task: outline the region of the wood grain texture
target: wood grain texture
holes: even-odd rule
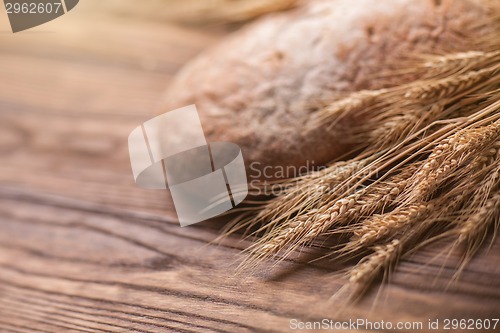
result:
[[[484,251],[469,265],[459,281],[446,288],[454,272],[453,263],[458,254],[451,254],[448,261],[435,257],[443,248],[429,248],[404,261],[392,277],[392,283],[379,294],[374,290],[360,304],[345,306],[329,299],[345,282],[336,263],[324,260],[311,263],[298,262],[293,258],[268,271],[242,277],[234,274],[240,251],[249,244],[234,237],[218,245],[211,245],[224,221],[210,221],[186,228],[179,228],[168,192],[141,190],[133,184],[128,158],[127,135],[133,128],[156,114],[164,90],[172,76],[187,60],[224,36],[221,29],[193,29],[159,21],[149,22],[140,18],[118,17],[109,12],[92,15],[98,5],[98,0],[85,0],[70,14],[35,30],[16,35],[10,34],[4,21],[0,22],[0,175],[0,332],[289,332],[291,318],[303,320],[345,320],[361,318],[390,321],[426,321],[437,318],[499,318],[500,310],[500,244],[496,241],[489,252]]]

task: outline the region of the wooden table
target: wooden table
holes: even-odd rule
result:
[[[100,10],[99,0],[85,0],[69,14],[36,29],[13,35],[3,13],[0,17],[0,332],[290,332],[290,319],[312,321],[327,318],[338,320],[365,318],[374,321],[421,321],[426,326],[430,318],[500,318],[500,242],[496,242],[489,253],[484,252],[466,268],[459,281],[447,287],[454,272],[452,253],[447,263],[441,258],[434,259],[440,248],[424,250],[402,263],[379,295],[376,289],[355,306],[329,299],[346,282],[333,263],[325,260],[309,264],[287,261],[273,269],[243,277],[234,274],[240,251],[249,244],[234,237],[219,245],[209,244],[218,234],[221,223],[206,222],[185,228],[179,228],[168,192],[139,189],[132,181],[126,138],[132,129],[158,113],[163,92],[178,69],[191,58],[223,37],[227,29],[212,26],[199,28],[183,26],[132,12],[115,15],[112,9]]]

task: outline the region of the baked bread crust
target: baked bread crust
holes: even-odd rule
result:
[[[364,89],[377,89],[389,84],[403,83],[376,79],[376,74],[391,68],[401,56],[422,53],[439,53],[445,50],[461,51],[470,48],[463,36],[481,36],[476,23],[489,15],[484,0],[435,1],[425,0],[319,0],[308,3],[296,10],[266,17],[235,33],[191,62],[179,73],[167,92],[164,112],[193,103],[197,105],[208,141],[229,141],[237,144],[242,148],[247,167],[253,163],[253,168],[261,169],[267,166],[287,166],[322,165],[352,149],[348,130],[353,121],[363,120],[344,119],[341,129],[328,130],[323,127],[310,132],[305,129],[319,101],[326,100],[337,94]]]

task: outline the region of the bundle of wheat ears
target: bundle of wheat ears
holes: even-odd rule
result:
[[[349,286],[358,293],[364,291],[378,278],[387,276],[400,259],[430,243],[447,239],[453,251],[462,251],[462,260],[457,269],[457,275],[487,239],[495,236],[500,222],[500,36],[495,33],[480,41],[470,42],[475,47],[468,52],[418,56],[408,60],[404,69],[394,71],[392,75],[411,72],[417,79],[398,86],[378,90],[354,92],[326,105],[314,114],[316,126],[322,126],[329,130],[343,130],[335,127],[343,117],[365,119],[349,129],[349,136],[356,138],[357,146],[354,155],[331,163],[323,170],[273,184],[281,187],[280,193],[263,201],[249,201],[225,231],[225,235],[237,232],[256,238],[240,268],[245,270],[252,269],[271,259],[282,260],[306,246],[322,247],[321,255],[335,260],[362,258],[347,271]],[[329,236],[335,239],[332,246],[324,242]],[[497,16],[490,25],[499,24]]]

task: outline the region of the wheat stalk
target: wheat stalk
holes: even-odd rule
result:
[[[483,206],[477,209],[462,222],[458,231],[459,236],[458,241],[459,243],[468,242],[476,243],[477,242],[481,243],[485,236],[489,224],[495,221],[498,223],[500,216],[500,193],[496,193],[490,197]],[[469,249],[469,251],[474,251],[479,247],[474,245],[468,245],[475,250]]]
[[[381,214],[375,215],[365,221],[361,227],[354,231],[355,239],[357,246],[361,247],[372,244],[381,239],[396,233],[403,228],[411,227],[411,225],[426,217],[431,210],[434,209],[434,205],[430,203],[421,203],[399,208],[387,214]]]
[[[380,269],[388,267],[393,264],[400,254],[402,250],[402,244],[398,239],[394,239],[387,244],[376,246],[373,249],[374,253],[362,259],[362,261],[350,272],[349,281],[351,283],[366,285],[372,281],[379,273]]]
[[[453,73],[461,72],[465,70],[471,70],[483,68],[497,61],[500,56],[500,51],[485,52],[479,51],[470,51],[466,52],[460,52],[448,54],[440,56],[428,56],[423,59],[425,61],[422,66],[431,72],[425,75],[426,78],[432,78],[438,76],[447,76]]]
[[[349,282],[365,290],[380,272],[388,273],[396,265],[398,260],[439,239],[450,237],[454,240],[452,251],[465,245],[466,249],[461,268],[465,265],[483,242],[490,226],[498,227],[500,211],[500,41],[498,33],[476,43],[473,50],[436,55],[427,55],[411,62],[412,69],[400,73],[412,73],[416,78],[402,85],[375,90],[364,90],[350,93],[335,101],[322,104],[311,118],[305,130],[334,130],[345,131],[343,119],[356,119],[349,131],[354,148],[358,155],[352,159],[333,162],[324,170],[289,180],[279,182],[282,192],[267,201],[250,202],[252,206],[234,222],[229,232],[256,229],[250,236],[261,236],[246,250],[249,255],[240,265],[241,269],[255,268],[267,259],[276,258],[280,261],[306,246],[316,246],[328,249],[322,257],[351,258],[356,255],[364,255],[361,261],[349,271]],[[500,31],[500,14],[491,19],[492,31]],[[334,245],[326,245],[325,240],[331,236],[334,240]]]
[[[415,185],[409,194],[410,200],[414,201],[423,200],[432,195],[442,182],[454,172],[462,166],[470,161],[473,156],[478,153],[486,147],[495,143],[500,136],[500,121],[497,121],[490,125],[479,128],[465,129],[447,138],[436,147],[425,163],[412,179]]]

